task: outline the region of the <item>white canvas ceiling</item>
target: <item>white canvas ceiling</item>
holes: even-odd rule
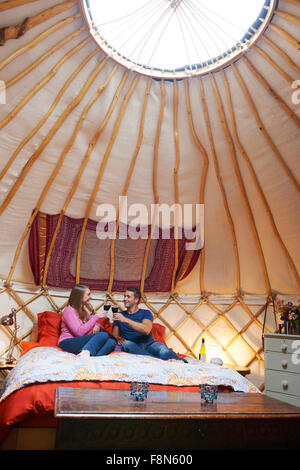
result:
[[[190,275],[175,288],[179,293],[254,294],[284,293],[297,295],[300,291],[300,212],[299,189],[300,168],[299,95],[293,85],[300,87],[299,64],[299,1],[280,1],[272,22],[258,42],[238,61],[215,73],[176,82],[153,80],[126,70],[105,56],[88,34],[77,4],[36,26],[17,39],[10,39],[0,49],[0,80],[6,84],[6,104],[0,104],[0,204],[0,278],[29,284],[33,282],[27,251],[28,223],[35,207],[49,214],[60,213],[64,205],[66,215],[77,218],[86,217],[99,169],[103,170],[88,217],[96,221],[96,207],[102,203],[117,204],[126,182],[136,149],[140,143],[128,188],[128,203],[142,203],[148,206],[154,202],[153,174],[157,174],[157,195],[160,203],[174,204],[177,184],[179,204],[203,203],[205,210],[205,232],[204,249],[196,267]],[[17,24],[63,1],[37,0],[15,8],[4,10],[0,15],[0,27]],[[88,157],[83,171],[74,188],[76,177],[85,158]],[[70,17],[50,35],[51,27]],[[99,134],[93,146],[89,147],[98,130]],[[67,199],[72,188],[76,189],[71,199]],[[178,172],[174,181],[174,170],[177,166]],[[90,79],[98,66],[100,70]],[[286,17],[277,11],[291,14]]]

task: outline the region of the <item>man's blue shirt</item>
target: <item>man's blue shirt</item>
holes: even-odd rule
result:
[[[133,341],[137,343],[142,342],[149,341],[149,339],[153,339],[152,330],[149,335],[145,335],[136,331],[126,324],[119,321],[114,321],[114,325],[119,327],[120,336],[128,340]],[[145,309],[140,309],[134,313],[128,313],[127,311],[121,312],[125,317],[130,319],[136,322],[142,323],[143,319],[148,319],[153,322],[153,315],[149,310]]]

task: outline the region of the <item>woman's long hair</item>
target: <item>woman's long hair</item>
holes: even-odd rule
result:
[[[82,308],[82,301],[85,291],[90,288],[89,287],[85,285],[80,284],[76,284],[72,289],[69,299],[68,304],[76,310],[81,320],[84,321],[86,320],[87,316],[85,312]]]

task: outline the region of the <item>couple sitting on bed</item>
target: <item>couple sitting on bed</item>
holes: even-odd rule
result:
[[[127,311],[120,313],[114,313],[113,318],[114,321],[112,333],[113,338],[106,332],[101,330],[98,320],[108,315],[104,310],[92,316],[88,313],[86,307],[91,297],[90,289],[86,286],[78,284],[73,287],[68,304],[63,313],[61,328],[61,334],[59,339],[58,346],[63,350],[75,354],[82,357],[107,355],[114,350],[117,344],[121,346],[122,351],[135,354],[152,356],[166,360],[181,360],[176,353],[171,350],[164,344],[154,340],[152,334],[152,326],[153,318],[152,313],[148,310],[138,308],[141,296],[140,291],[134,287],[130,287],[125,291],[124,298],[124,304]]]

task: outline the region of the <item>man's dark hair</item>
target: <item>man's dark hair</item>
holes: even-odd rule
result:
[[[138,298],[139,302],[141,298],[141,291],[136,287],[129,287],[125,290],[127,290],[134,293],[135,298]]]

